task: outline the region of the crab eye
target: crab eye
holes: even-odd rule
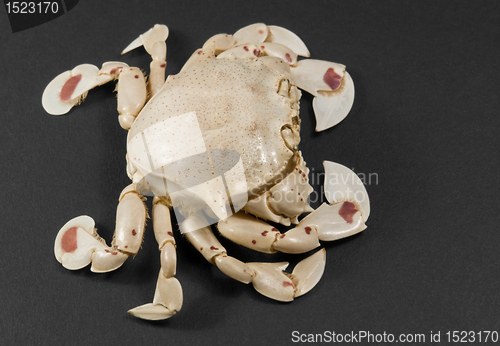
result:
[[[290,82],[288,79],[284,78],[280,81],[280,83],[277,92],[279,94],[285,97],[289,97],[290,91]]]

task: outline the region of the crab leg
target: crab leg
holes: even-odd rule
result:
[[[119,113],[119,121],[121,126],[125,129],[129,129],[138,114],[146,102],[146,85],[144,77],[140,69],[134,67],[130,67],[126,64],[121,62],[105,62],[100,70],[96,66],[88,64],[79,65],[72,70],[62,73],[49,83],[44,92],[42,98],[42,103],[44,108],[49,114],[56,115],[66,114],[72,107],[81,103],[85,98],[89,90],[95,87],[106,83],[118,78],[117,92],[118,90],[118,104],[117,109]]]
[[[153,203],[153,226],[156,239],[159,245],[161,264],[161,269],[159,275],[153,303],[148,303],[130,310],[128,312],[137,317],[150,320],[158,320],[170,318],[181,309],[183,300],[183,295],[181,286],[178,280],[174,277],[176,272],[176,255],[175,240],[173,236],[169,208],[165,200],[155,197]]]
[[[306,293],[314,287],[320,279],[323,273],[326,259],[324,249],[305,259],[297,265],[291,274],[283,272],[289,264],[287,262],[275,263],[244,263],[235,258],[228,255],[225,248],[223,247],[214,235],[210,227],[205,227],[194,231],[185,233],[186,237],[197,250],[211,263],[216,265],[223,273],[232,278],[243,283],[247,284],[251,282],[256,290],[263,295],[275,300],[284,301],[291,301],[295,298]]]
[[[152,59],[150,66],[149,89],[150,96],[154,96],[161,88],[165,81],[165,76],[166,58],[167,50],[165,42],[169,34],[168,26],[157,24],[155,26],[140,36],[132,42],[123,50],[122,55],[132,50],[141,46],[144,46],[145,50],[151,55]]]
[[[57,259],[65,268],[72,270],[80,269],[92,263],[91,271],[99,273],[108,272],[119,268],[128,257],[137,253],[142,242],[146,216],[146,209],[140,195],[130,186],[122,191],[117,209],[116,226],[114,238],[111,247],[107,246],[104,240],[98,235],[94,226],[94,220],[87,216],[82,216],[72,219],[61,228],[55,240],[54,252]]]
[[[42,98],[43,107],[49,114],[56,115],[66,114],[75,106],[83,102],[89,90],[95,87],[117,79],[119,121],[121,126],[128,130],[146,102],[148,94],[145,79],[141,70],[120,62],[106,62],[100,70],[95,66],[90,64],[77,65],[73,70],[62,73],[55,78],[49,83],[44,91]],[[155,25],[152,29],[140,36],[130,44],[121,54],[143,45],[152,58],[150,68],[151,72],[148,85],[150,97],[156,94],[164,84],[165,78],[166,56],[166,46],[165,41],[168,36],[168,28],[163,25]]]
[[[305,218],[294,228],[282,234],[274,227],[243,212],[239,212],[232,216],[218,223],[218,228],[222,235],[236,243],[259,252],[272,253],[279,251],[286,253],[304,253],[320,246],[319,240],[327,241],[340,239],[360,232],[366,228],[363,218],[358,206],[351,202],[345,201],[332,205],[324,204]]]
[[[370,208],[367,192],[358,176],[348,168],[339,164],[327,161],[324,163],[325,169],[325,194],[330,205],[324,203],[318,208],[298,223],[296,227],[283,234],[269,224],[241,211],[218,223],[218,228],[221,234],[234,242],[259,252],[272,253],[279,251],[287,253],[303,253],[320,246],[319,241],[332,241],[353,235],[362,231],[366,228],[365,221],[369,218]],[[287,209],[280,209],[280,205],[287,206],[304,194],[305,187],[310,185],[300,182],[295,185],[275,185],[279,188],[271,194],[271,198],[264,198],[265,206],[271,209],[284,213]],[[288,199],[286,195],[274,204],[268,207],[267,199],[276,200],[278,196],[277,191],[284,193],[289,190],[300,191],[295,199]],[[271,215],[262,213],[265,209],[261,203],[253,206],[255,211],[261,211],[257,216],[264,217]],[[293,177],[293,173],[286,178]],[[285,179],[282,183],[286,183]]]

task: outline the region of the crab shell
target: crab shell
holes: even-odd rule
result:
[[[249,198],[255,197],[285,178],[297,164],[299,160],[297,149],[300,139],[299,101],[301,94],[291,80],[289,65],[281,59],[273,57],[249,58],[238,58],[234,56],[216,57],[211,47],[195,52],[179,74],[169,76],[160,92],[153,97],[138,116],[128,133],[128,172],[134,183],[139,183],[145,170],[144,160],[138,158],[138,148],[133,145],[133,139],[149,128],[153,128],[167,121],[183,120],[182,115],[195,114],[207,150],[222,149],[230,149],[226,152],[237,152],[242,159],[246,184],[246,192]],[[176,127],[175,131],[164,135],[161,139],[161,150],[166,156],[197,141],[195,130],[187,121],[185,126]],[[200,166],[197,162],[192,162],[186,170]]]

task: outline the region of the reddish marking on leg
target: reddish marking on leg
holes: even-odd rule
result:
[[[335,72],[333,68],[329,68],[326,72],[323,77],[323,81],[333,90],[335,90],[339,88],[341,84],[342,77],[336,73]]]
[[[347,201],[343,203],[343,204],[339,211],[339,215],[349,224],[353,222],[353,215],[358,211],[353,203]]]
[[[199,52],[198,50],[198,55],[201,55],[202,54],[202,50],[200,50]]]
[[[305,232],[308,234],[310,234],[312,229],[310,228],[312,227],[305,227]]]
[[[289,53],[286,53],[285,58],[287,63],[290,64],[292,63],[292,59]]]
[[[60,95],[60,99],[63,101],[67,101],[71,100],[71,96],[82,78],[82,74],[77,74],[79,75],[74,76],[67,80],[63,87],[62,87]]]
[[[211,245],[210,250],[219,250],[219,249],[213,246],[212,247]]]
[[[172,232],[168,232],[168,234],[169,236],[173,237],[173,233]]]
[[[110,72],[110,74],[116,74],[118,70],[119,71],[121,72],[123,68],[124,67],[116,67],[118,68],[113,68]]]
[[[261,48],[263,51],[265,48],[265,46],[262,45]]]
[[[291,288],[295,289],[295,287],[293,283],[292,282],[284,281],[283,282],[283,287],[293,287]]]
[[[77,231],[78,227],[72,227],[66,231],[62,237],[61,241],[61,245],[64,252],[69,253],[73,253],[77,248]]]
[[[252,244],[256,244],[256,241],[254,240],[252,240]]]
[[[268,232],[269,231],[265,231],[261,233],[263,235],[261,236],[266,236]]]
[[[243,49],[248,52],[249,50],[250,49],[246,46],[244,46]]]
[[[131,232],[133,236],[136,236],[137,233],[135,229],[134,228]]]
[[[254,49],[253,54],[257,57],[261,56],[260,55],[260,50],[256,49]]]
[[[106,254],[107,253],[111,253],[113,255],[117,255],[117,252],[112,251],[105,249]]]
[[[281,234],[280,237],[281,239],[285,237],[287,235],[285,234]]]
[[[165,68],[166,66],[166,64],[164,64],[160,65],[161,68]]]

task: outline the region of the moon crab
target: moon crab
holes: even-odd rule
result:
[[[308,179],[309,171],[298,147],[300,141],[299,88],[312,94],[318,132],[324,130],[343,120],[350,110],[354,100],[354,85],[344,66],[336,63],[309,59],[309,51],[300,38],[286,28],[258,23],[242,28],[232,35],[219,34],[208,39],[202,48],[196,50],[178,74],[165,79],[167,26],[156,25],[132,42],[122,54],[141,46],[152,56],[148,82],[140,70],[121,62],[105,62],[101,69],[89,64],[80,65],[57,76],[45,89],[42,99],[44,110],[53,115],[64,114],[83,101],[88,91],[98,85],[117,80],[119,123],[127,132],[127,171],[132,183],[121,192],[117,209],[115,234],[110,247],[97,233],[93,219],[88,216],[79,216],[66,223],[57,234],[54,250],[56,258],[67,269],[76,270],[91,264],[91,271],[98,273],[111,271],[120,267],[127,258],[136,254],[141,245],[148,213],[144,201],[148,195],[153,196],[152,218],[155,237],[159,246],[161,266],[153,302],[131,309],[130,313],[139,318],[155,320],[169,318],[181,309],[183,298],[181,285],[176,278],[176,244],[170,219],[171,212],[175,211],[180,231],[204,258],[230,277],[246,284],[251,283],[260,294],[279,301],[290,301],[310,291],[323,275],[326,257],[324,248],[301,261],[291,273],[283,272],[289,263],[245,263],[229,255],[213,233],[212,224],[225,237],[240,245],[264,253],[280,252],[295,254],[308,252],[320,246],[320,241],[332,241],[363,231],[370,211],[367,193],[360,179],[349,168],[325,160],[325,194],[328,201],[315,210],[309,206],[308,197],[313,190]],[[272,223],[295,227],[282,234]],[[309,214],[299,221],[299,215]]]

